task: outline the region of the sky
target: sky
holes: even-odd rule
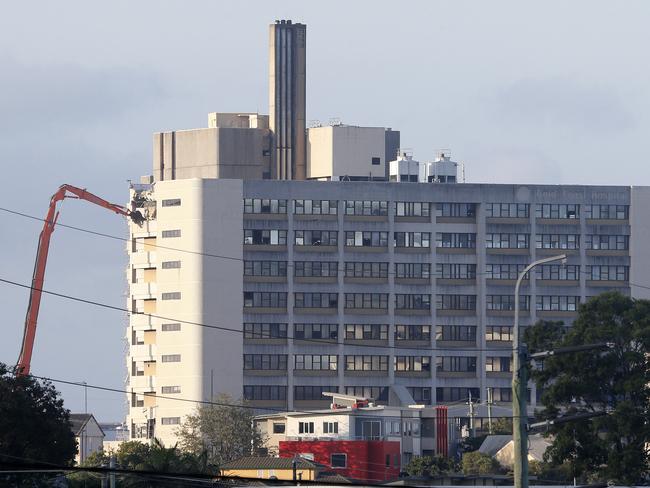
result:
[[[416,159],[431,160],[439,148],[451,149],[452,159],[464,163],[467,182],[650,185],[650,66],[647,62],[649,3],[643,0],[622,2],[549,0],[545,2],[437,0],[410,1],[177,1],[151,0],[98,2],[88,1],[41,1],[7,3],[0,18],[0,207],[43,218],[51,195],[63,182],[82,187],[110,201],[126,204],[129,182],[151,172],[153,131],[206,127],[208,111],[268,111],[268,24],[283,18],[307,24],[307,119],[326,122],[335,117],[348,124],[392,127],[401,131],[401,146],[412,150]],[[124,357],[126,314],[44,295],[32,365],[33,374],[121,389],[128,376]],[[122,307],[127,303],[125,243],[59,227],[53,235],[45,285],[47,290]],[[41,223],[0,211],[0,278],[29,284]],[[0,362],[16,364],[28,298],[26,289],[0,283],[1,332]],[[59,222],[125,238],[124,219],[85,202],[65,200]],[[101,421],[121,421],[126,411],[125,396],[88,389],[88,408]],[[84,411],[83,388],[59,383],[67,409]]]

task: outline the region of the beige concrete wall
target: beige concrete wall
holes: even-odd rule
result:
[[[308,129],[308,178],[330,178],[336,180],[341,176],[385,177],[385,129],[380,127],[361,127],[340,125],[314,128]],[[380,157],[380,165],[372,165],[372,157]]]
[[[635,283],[645,286],[650,286],[648,279],[650,276],[650,249],[648,245],[650,241],[650,226],[647,225],[648,220],[648,216],[647,212],[650,207],[650,187],[638,187],[631,187],[630,224],[631,229],[630,244],[630,279],[631,295],[635,298],[650,299],[650,289],[635,286]]]
[[[242,258],[242,180],[183,179],[157,182],[153,195],[157,203],[156,226],[147,225],[148,232],[133,225],[130,232],[139,240],[156,238],[157,246],[136,245],[131,253],[130,263],[146,262],[148,272],[136,274],[136,282],[129,285],[138,310],[142,301],[145,312],[155,313],[156,317],[132,315],[130,328],[134,330],[154,330],[145,333],[145,345],[132,345],[127,363],[145,361],[145,376],[130,376],[130,389],[144,397],[144,406],[130,406],[127,422],[143,425],[152,417],[156,420],[154,436],[171,446],[177,441],[176,434],[179,424],[163,425],[162,418],[180,418],[182,422],[187,415],[194,412],[197,404],[175,401],[174,397],[208,401],[211,393],[227,393],[236,399],[242,396],[242,335],[208,327],[220,325],[242,330],[242,261],[213,258],[206,254],[216,254]],[[180,261],[180,268],[162,269],[163,261]],[[169,207],[161,206],[164,199],[180,199],[180,205]],[[180,230],[180,236],[163,238],[161,233],[167,230]],[[162,362],[164,355],[180,355],[180,362]],[[180,323],[180,330],[162,330],[162,324]],[[162,300],[163,293],[180,293],[180,299]],[[180,393],[163,392],[163,387],[180,387]],[[142,285],[155,276],[155,283],[143,289]],[[147,396],[146,392],[154,392],[164,398]],[[216,380],[211,384],[211,371]]]
[[[167,181],[176,179],[207,178],[262,179],[265,172],[270,171],[270,131],[264,128],[238,128],[235,119],[228,124],[227,116],[235,117],[235,114],[223,114],[226,119],[226,127],[205,128],[159,133],[153,135],[153,171],[154,181]]]

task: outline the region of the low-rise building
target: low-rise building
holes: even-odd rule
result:
[[[80,464],[85,461],[90,454],[103,450],[103,443],[105,435],[102,429],[92,414],[85,413],[83,414],[70,414],[70,419],[71,429],[75,436],[78,448],[75,458],[75,463]]]
[[[245,457],[228,462],[222,465],[220,475],[225,476],[253,479],[267,479],[288,480],[311,481],[317,480],[321,472],[325,472],[324,466],[307,459],[297,457],[293,458],[282,458],[272,457],[254,456],[252,457]]]

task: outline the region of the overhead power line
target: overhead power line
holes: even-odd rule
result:
[[[222,326],[191,321],[177,318],[142,312],[134,312],[126,308],[107,304],[100,302],[38,288],[0,277],[0,282],[22,288],[39,291],[46,294],[69,300],[125,313],[129,315],[141,315],[162,320],[173,322],[182,323],[195,326],[240,334],[245,334],[244,330]],[[359,344],[348,344],[325,339],[301,338],[293,336],[286,336],[287,340],[291,339],[297,341],[309,342],[320,345],[346,345],[352,347],[359,347],[402,350],[406,351],[410,350],[429,351],[444,351],[448,352],[459,351],[482,352],[502,352],[510,350],[510,346],[505,346],[501,348],[475,348],[451,347],[447,348],[427,347],[417,347]]]

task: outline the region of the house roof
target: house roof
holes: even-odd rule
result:
[[[251,457],[244,457],[225,463],[219,467],[223,470],[248,469],[292,469],[292,463],[294,458],[290,457],[286,458],[267,457],[259,456],[253,456]],[[321,469],[323,466],[312,461],[302,458],[297,458],[297,468],[302,469]]]
[[[490,456],[494,456],[498,452],[512,440],[512,435],[488,435],[483,442],[479,448],[479,452],[486,454]]]
[[[72,414],[72,412],[69,416],[69,420],[71,425],[71,429],[75,436],[79,436],[91,419],[97,426],[102,433],[102,435],[106,435],[103,430],[92,414],[85,413],[81,414]]]

